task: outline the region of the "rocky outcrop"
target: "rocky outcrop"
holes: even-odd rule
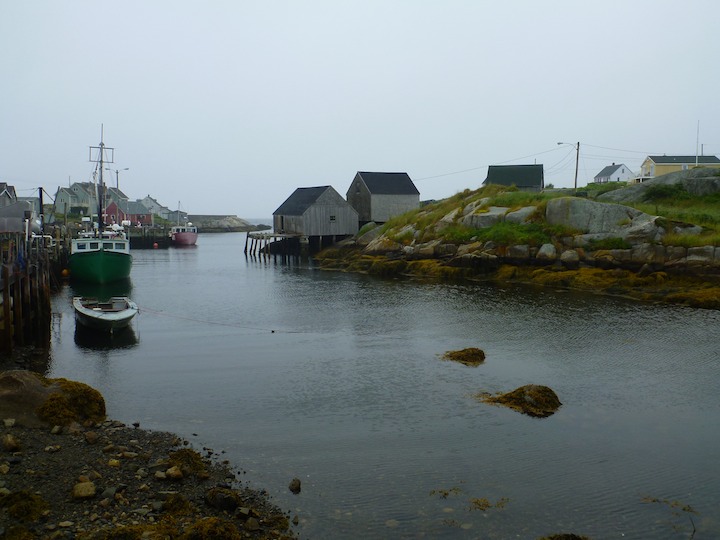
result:
[[[458,244],[436,239],[420,243],[421,232],[412,224],[380,234],[381,228],[377,226],[356,242],[367,254],[400,257],[408,259],[441,259],[456,267],[492,270],[503,264],[542,266],[559,265],[567,269],[575,269],[585,266],[595,266],[605,269],[619,268],[637,271],[644,267],[648,270],[659,271],[720,274],[720,249],[710,246],[691,248],[663,245],[662,240],[667,233],[682,234],[699,234],[703,229],[697,226],[647,214],[631,207],[573,197],[564,197],[548,200],[544,216],[548,224],[568,231],[567,235],[537,247],[526,245],[497,245],[493,242],[479,242],[472,239],[468,243]],[[435,228],[441,231],[454,223],[477,229],[487,228],[501,222],[528,223],[537,213],[537,206],[531,206],[515,209],[499,206],[485,206],[476,202],[462,208],[458,207],[441,218]],[[620,246],[616,249],[596,248],[610,239]],[[488,199],[480,199],[487,205]]]
[[[448,351],[443,354],[442,358],[449,361],[457,362],[470,367],[476,367],[485,362],[485,354],[483,350],[475,347],[465,348],[466,349]]]
[[[540,418],[544,418],[550,416],[556,412],[562,404],[554,391],[550,388],[546,386],[530,384],[520,387],[510,392],[494,396],[482,394],[478,397],[484,402],[506,406],[512,409],[527,415]]]
[[[499,222],[504,221],[509,208],[505,207],[491,206],[479,212],[473,212],[463,217],[462,224],[468,227],[475,228],[483,228],[490,227]]]
[[[105,401],[97,391],[85,384],[61,379],[48,379],[28,371],[20,370],[13,370],[0,373],[0,418],[13,418],[18,424],[31,427],[37,427],[45,425],[65,425],[71,422],[81,422],[87,420],[97,421],[105,418]]]
[[[681,184],[690,195],[703,196],[720,192],[720,169],[706,168],[698,168],[664,175],[651,179],[639,184],[630,185],[626,187],[601,194],[597,197],[598,201],[619,203],[640,202],[645,200],[649,189],[656,185],[668,185]]]
[[[201,233],[218,232],[246,232],[264,230],[270,229],[270,227],[265,225],[253,225],[245,220],[233,215],[190,215],[189,219],[198,229]]]
[[[402,276],[458,280],[492,280],[500,282],[528,283],[555,288],[574,289],[652,301],[682,304],[698,308],[720,309],[720,246],[685,247],[699,242],[681,238],[678,245],[666,245],[668,236],[697,235],[705,231],[701,227],[647,214],[630,207],[571,197],[550,199],[535,206],[513,207],[492,204],[492,199],[471,192],[463,198],[452,198],[438,207],[423,209],[396,227],[376,227],[368,233],[364,228],[362,239],[348,240],[332,249],[316,254],[316,259],[322,269],[359,272],[390,277]],[[498,225],[487,235],[482,229]],[[504,202],[514,197],[503,197]]]

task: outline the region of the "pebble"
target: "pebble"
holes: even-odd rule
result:
[[[19,451],[21,447],[20,443],[16,437],[9,433],[2,436],[2,443],[3,449],[9,452],[15,452]]]
[[[94,483],[89,481],[76,483],[73,489],[72,495],[74,499],[86,499],[93,498],[96,493],[96,488]]]
[[[165,471],[165,473],[166,477],[172,480],[179,480],[183,478],[183,474],[180,468],[176,466],[173,466]]]

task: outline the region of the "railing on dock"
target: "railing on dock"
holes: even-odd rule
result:
[[[260,232],[247,232],[244,253],[254,255],[267,255],[296,256],[305,257],[310,256],[351,236],[347,234],[343,235],[313,235],[278,233],[264,231]]]
[[[306,236],[295,234],[278,233],[263,231],[257,232],[248,232],[246,238],[244,253],[254,255],[260,254],[265,255],[275,254],[286,255],[293,255],[298,256],[307,252],[306,248],[308,240]]]

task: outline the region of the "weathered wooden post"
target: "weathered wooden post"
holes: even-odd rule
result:
[[[13,349],[12,326],[12,320],[10,288],[10,279],[9,266],[4,264],[2,266],[2,280],[3,288],[2,292],[3,306],[3,321],[2,346],[3,350],[11,353]]]
[[[12,286],[13,306],[13,322],[15,338],[19,345],[21,346],[25,345],[23,322],[23,309],[21,293],[21,275],[15,274]]]

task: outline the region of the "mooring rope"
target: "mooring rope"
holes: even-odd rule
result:
[[[305,333],[307,332],[288,330],[279,330],[255,327],[231,323],[214,321],[174,314],[163,311],[154,310],[146,307],[139,307],[139,310],[144,313],[151,313],[155,315],[182,320],[210,325],[244,329],[265,333],[285,333],[289,334],[300,333]]]

